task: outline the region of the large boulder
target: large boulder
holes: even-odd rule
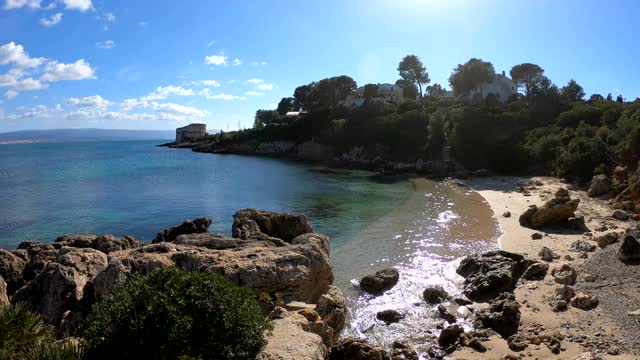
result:
[[[575,212],[580,202],[580,199],[571,199],[567,190],[562,188],[556,192],[555,197],[539,208],[537,206],[533,205],[520,216],[519,221],[521,226],[533,228],[537,228],[567,223],[569,219],[575,217]]]
[[[59,250],[55,260],[46,264],[43,270],[39,272],[34,279],[15,293],[12,301],[29,303],[37,311],[51,324],[59,324],[65,311],[75,311],[81,309],[81,302],[85,296],[85,289],[93,286],[87,286],[95,277],[107,267],[107,255],[92,248],[78,248],[64,247]]]
[[[603,174],[597,175],[592,178],[590,186],[587,193],[589,197],[595,197],[603,195],[609,192],[611,187],[611,182],[607,176]]]
[[[492,301],[490,303],[489,309],[485,309],[478,312],[477,318],[478,326],[492,329],[505,338],[507,338],[517,333],[518,331],[520,319],[520,304],[515,301],[515,296],[511,293],[502,293],[499,297]]]
[[[328,358],[330,360],[390,360],[389,356],[386,352],[383,347],[369,344],[365,339],[350,338],[352,337],[343,339],[335,345],[332,348]]]
[[[373,275],[368,275],[364,277],[360,280],[360,288],[364,291],[371,294],[375,295],[379,295],[388,290],[392,288],[396,285],[399,279],[399,273],[397,269],[391,268],[388,268],[378,271]]]
[[[294,360],[298,359],[313,360],[323,360],[326,358],[327,350],[321,336],[315,333],[305,330],[306,320],[298,317],[290,316],[272,321],[273,330],[267,337],[267,344],[257,356],[256,360]]]
[[[0,249],[0,276],[6,281],[7,289],[7,293],[11,294],[21,287],[23,284],[23,276],[22,274],[25,268],[27,262],[22,258],[9,251],[4,249]]]
[[[555,282],[562,285],[574,285],[577,279],[577,273],[575,269],[571,265],[567,264],[563,264],[559,269],[554,269],[552,272]]]
[[[107,254],[115,251],[124,250],[137,247],[142,245],[142,243],[133,237],[126,235],[123,237],[119,237],[109,234],[102,235],[84,234],[73,234],[69,235],[63,235],[59,237],[54,241],[53,246],[58,249],[63,246],[78,248],[92,248]]]
[[[181,224],[177,226],[166,229],[158,233],[152,242],[152,243],[167,242],[171,242],[175,240],[179,235],[199,233],[203,233],[208,232],[208,228],[212,223],[211,219],[207,217],[203,217],[192,220],[186,220]]]
[[[341,290],[334,286],[330,286],[329,290],[318,299],[315,310],[326,324],[333,329],[332,342],[337,342],[346,322],[346,302]]]
[[[469,256],[462,260],[456,271],[460,275],[465,278],[463,293],[470,299],[474,301],[486,301],[494,298],[504,292],[513,291],[519,279],[533,262],[521,255],[500,250],[501,251],[493,251],[478,255]]]
[[[640,261],[640,242],[632,235],[626,235],[617,253],[619,259],[624,262],[636,262]]]
[[[423,292],[423,297],[427,303],[432,304],[437,304],[450,299],[450,295],[446,292],[442,286],[438,285],[434,286],[430,286],[426,288]]]
[[[234,214],[234,222],[232,226],[232,231],[233,237],[242,239],[254,237],[259,233],[280,239],[289,243],[295,238],[300,235],[313,232],[313,228],[305,215],[299,214],[280,213],[250,209],[242,209]],[[242,228],[247,226],[247,222],[252,225],[249,221],[253,222],[258,226],[249,230]]]
[[[464,332],[464,330],[461,326],[457,325],[452,325],[442,330],[438,338],[438,343],[442,348],[446,349],[454,345],[459,340],[461,336]]]

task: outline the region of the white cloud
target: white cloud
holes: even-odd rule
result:
[[[256,85],[256,88],[262,90],[269,91],[273,89],[273,84],[263,83]]]
[[[207,99],[218,100],[238,100],[245,99],[244,97],[228,94],[222,93],[218,93],[220,94],[210,95],[206,96]]]
[[[74,80],[95,79],[95,73],[93,68],[84,59],[80,59],[75,62],[70,64],[60,63],[56,61],[51,61],[45,66],[44,73],[41,79],[50,82],[66,80]]]
[[[95,96],[90,96],[79,98],[70,98],[66,100],[66,103],[72,105],[79,107],[86,108],[104,109],[108,108],[111,104],[111,102],[103,98],[99,95],[93,95]]]
[[[249,96],[253,96],[264,95],[264,93],[255,91],[247,91],[245,94]]]
[[[219,87],[221,86],[220,82],[216,80],[196,80],[198,81],[194,81],[186,82],[186,84],[197,86],[202,86]]]
[[[48,84],[44,83],[43,83],[39,80],[38,80],[31,78],[26,78],[18,81],[16,83],[13,87],[14,90],[19,92],[22,91],[30,91],[44,89],[48,87]]]
[[[262,66],[267,65],[267,62],[263,61],[255,61],[251,63],[251,66],[255,67],[258,66]]]
[[[14,9],[24,7],[28,7],[36,9],[36,8],[40,8],[41,0],[6,0],[4,8],[7,9]]]
[[[65,6],[65,8],[71,10],[75,10],[83,12],[93,9],[93,5],[91,0],[60,0]]]
[[[226,65],[228,57],[223,55],[213,55],[209,56],[205,56],[205,63],[211,65]]]
[[[210,47],[216,43],[216,40],[214,40],[210,41],[207,45],[207,47]]]
[[[139,21],[141,22],[138,22],[138,24],[140,27],[144,27],[143,28],[148,26],[148,22],[143,21]]]
[[[16,44],[14,42],[10,42],[1,46],[0,47],[0,65],[10,64],[11,63],[18,67],[23,68],[39,67],[46,59],[44,58],[30,58],[24,49],[22,45]]]
[[[264,82],[264,80],[256,78],[252,78],[252,79],[247,80],[248,83],[259,84]]]
[[[235,66],[238,66],[242,64],[242,61],[240,59],[236,58],[234,59],[232,64]]]
[[[4,96],[8,99],[11,99],[18,95],[18,92],[14,90],[11,89],[6,92],[5,92]]]
[[[51,27],[61,22],[63,15],[63,14],[59,12],[55,14],[54,14],[49,18],[42,18],[39,20],[40,24],[44,26]]]
[[[194,91],[191,89],[186,89],[179,86],[170,85],[168,86],[161,86],[157,87],[155,91],[152,92],[146,96],[142,97],[141,100],[156,100],[165,99],[173,94],[180,96],[190,96],[194,95]]]
[[[115,42],[112,40],[105,40],[107,41],[97,42],[96,45],[97,47],[103,49],[110,49],[114,47],[115,47]]]

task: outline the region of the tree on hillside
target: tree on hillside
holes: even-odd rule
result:
[[[414,55],[406,55],[399,64],[397,69],[402,79],[410,81],[418,86],[420,96],[422,96],[422,84],[428,84],[430,81],[429,76],[425,67],[418,57]]]
[[[446,89],[443,88],[440,84],[436,83],[435,84],[428,86],[427,85],[426,91],[428,96],[439,97],[443,97],[446,93]]]
[[[307,95],[310,91],[314,83],[311,84],[305,85],[304,85],[297,87],[294,92],[293,97],[294,98],[293,102],[293,106],[292,110],[301,110],[305,104],[305,100]]]
[[[584,99],[585,93],[582,87],[572,78],[568,83],[568,84],[561,88],[561,95],[569,101],[580,101]]]
[[[600,101],[604,100],[604,97],[602,95],[598,94],[592,94],[589,99],[589,100],[593,102],[596,101]]]
[[[418,95],[418,89],[416,85],[412,82],[408,80],[402,79],[400,79],[396,81],[395,85],[401,87],[403,90],[403,98],[412,100],[416,100],[416,99]]]
[[[374,84],[366,84],[364,87],[364,98],[365,100],[369,100],[378,96],[378,85]]]
[[[453,71],[449,78],[449,82],[456,96],[465,95],[482,84],[491,80],[495,74],[494,66],[490,62],[486,62],[476,58],[473,58],[464,64],[459,64]]]
[[[543,78],[544,69],[539,66],[535,64],[529,63],[522,63],[524,64],[514,65],[510,71],[510,75],[513,81],[517,84],[518,88],[523,88],[528,99],[534,86],[539,85]]]
[[[257,110],[254,119],[254,128],[261,128],[270,125],[278,120],[279,120],[279,113],[275,110]]]
[[[292,105],[293,107],[294,98],[292,97],[283,97],[278,104],[277,109],[278,114],[282,116],[284,116],[287,112],[291,111]]]

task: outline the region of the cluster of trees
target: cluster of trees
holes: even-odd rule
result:
[[[519,91],[506,102],[500,102],[492,93],[480,102],[469,102],[467,94],[495,76],[495,69],[490,62],[474,58],[454,68],[448,81],[455,97],[444,96],[448,91],[440,84],[431,84],[427,69],[416,55],[408,55],[401,60],[397,68],[400,78],[395,85],[402,87],[405,100],[399,104],[389,103],[378,97],[378,87],[372,83],[364,86],[364,103],[358,107],[346,108],[340,104],[356,90],[356,83],[348,76],[329,78],[296,88],[292,97],[281,99],[278,109],[266,115],[265,110],[257,111],[255,128],[227,137],[227,141],[242,141],[258,138],[262,141],[282,139],[301,141],[311,139],[333,146],[339,153],[357,146],[364,147],[370,156],[389,160],[410,161],[418,159],[439,159],[444,147],[449,147],[455,159],[470,169],[485,168],[498,171],[550,173],[580,180],[588,179],[596,172],[609,171],[614,164],[625,164],[634,168],[640,155],[640,101],[625,102],[621,96],[593,94],[586,101],[584,89],[573,79],[561,87],[555,86],[540,65],[530,63],[516,64],[509,72]],[[287,112],[304,110],[305,114],[273,131],[274,118],[281,117]]]

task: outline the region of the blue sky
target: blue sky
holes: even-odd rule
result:
[[[452,68],[474,56],[493,63],[496,71],[507,70],[517,63],[528,62],[538,63],[552,81],[561,87],[574,77],[587,93],[620,94],[631,101],[640,95],[640,1],[475,0],[419,1],[401,0],[247,1],[55,0],[0,0],[0,131],[27,129],[85,127],[140,129],[171,129],[189,122],[206,122],[211,129],[233,129],[251,126],[256,108],[273,108],[282,97],[291,95],[296,86],[327,77],[345,74],[354,78],[359,85],[397,80],[397,64],[405,54],[416,54],[423,60],[433,81],[449,87],[447,80]]]

